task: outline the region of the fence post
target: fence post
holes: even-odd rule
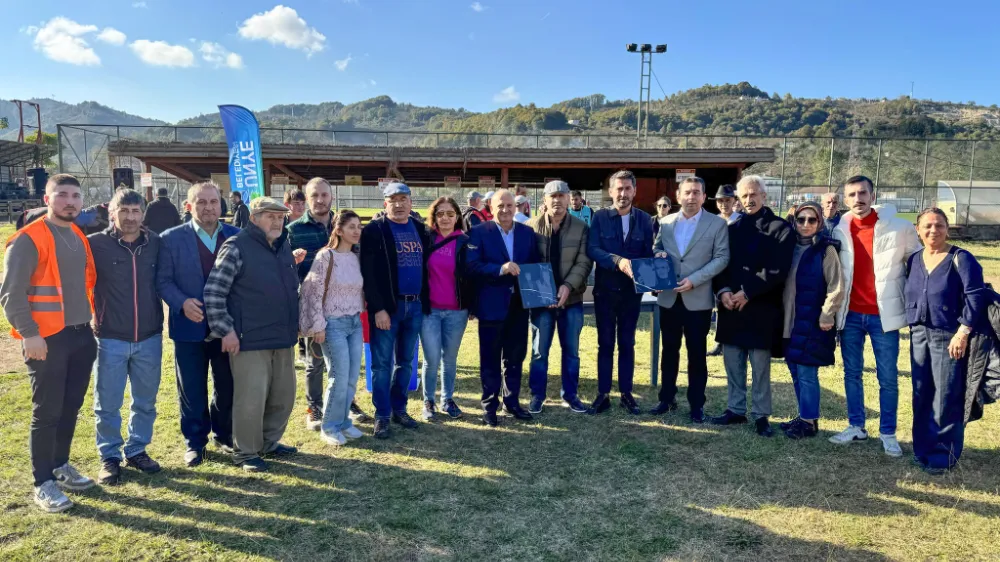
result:
[[[923,210],[925,202],[926,180],[927,167],[929,150],[929,140],[925,140],[925,147],[923,163],[922,180],[921,184],[920,205],[918,212]]]
[[[176,126],[173,128],[174,136],[174,143],[179,142],[178,137],[178,129]]]
[[[966,212],[965,226],[969,226],[969,218],[971,210],[971,204],[973,189],[973,185],[975,162],[975,156],[977,145],[977,141],[973,140],[972,143],[972,152],[970,164],[969,183],[969,191],[968,202]]]
[[[58,153],[58,169],[59,173],[64,173],[63,154],[63,147],[62,143],[63,137],[63,132],[62,125],[57,125],[57,131]]]
[[[785,163],[787,151],[787,137],[783,137],[782,151],[780,187],[778,205],[778,210],[777,215],[781,217],[782,211],[782,205],[784,201],[785,181]]]
[[[876,172],[874,182],[874,189],[875,193],[873,195],[877,196],[877,190],[879,183],[880,167],[880,163],[882,148],[882,140],[883,139],[879,138],[878,143],[877,149],[878,149],[876,165]]]
[[[832,178],[834,161],[835,139],[831,137],[830,156],[829,161],[828,184],[828,192],[832,192]]]

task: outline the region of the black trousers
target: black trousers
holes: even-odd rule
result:
[[[676,398],[681,340],[683,335],[686,345],[688,364],[688,385],[687,398],[692,411],[703,408],[706,400],[705,395],[708,374],[706,357],[707,349],[706,339],[710,329],[712,310],[690,311],[685,306],[680,294],[671,308],[660,307],[660,323],[662,347],[661,369],[662,383],[659,393],[659,401],[669,403]]]
[[[633,381],[635,362],[635,340],[638,321],[640,314],[642,294],[631,292],[607,291],[594,296],[595,316],[598,335],[598,393],[610,394],[612,387],[614,360],[616,341],[618,348],[618,388],[621,393],[631,393],[633,389]]]
[[[90,384],[92,370],[97,354],[97,342],[89,325],[83,324],[67,327],[46,339],[47,353],[45,361],[31,360],[26,361],[31,383],[33,408],[30,429],[29,444],[34,482],[38,486],[53,478],[53,470],[68,462],[70,450],[79,412]]]
[[[325,375],[326,366],[322,346],[310,338],[305,338],[306,380],[306,404],[313,411],[322,414],[326,395],[326,387],[327,379]]]
[[[501,391],[504,404],[514,405],[518,402],[523,371],[523,363],[526,358],[529,321],[528,311],[522,308],[519,296],[514,296],[511,300],[505,320],[490,322],[479,320],[480,373],[483,390],[482,405],[485,410],[495,412],[499,405]]]
[[[175,364],[177,388],[180,404],[180,420],[181,430],[189,450],[200,450],[207,445],[210,432],[223,444],[232,445],[233,378],[228,353],[221,352],[221,339],[215,339],[209,342],[175,342]],[[208,382],[209,366],[211,369],[214,386],[211,398],[208,392]]]

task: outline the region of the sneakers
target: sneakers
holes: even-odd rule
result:
[[[357,403],[352,401],[350,408],[350,412],[349,417],[356,423],[363,423],[371,421],[371,417],[366,414],[360,407]]]
[[[794,439],[812,438],[816,436],[818,432],[818,420],[807,421],[800,418],[796,418],[787,424],[780,424],[783,426],[788,425],[783,429],[787,438]]]
[[[254,457],[244,461],[239,464],[245,472],[249,472],[254,473],[268,471],[268,464],[260,457]]]
[[[391,417],[391,421],[400,425],[407,428],[414,429],[418,427],[419,425],[408,413],[403,411],[393,413]]]
[[[321,429],[323,416],[322,411],[318,412],[311,407],[307,409],[305,420],[305,426],[308,431],[318,431]]]
[[[587,413],[590,409],[580,401],[578,397],[573,397],[569,399],[564,399],[563,402],[570,410],[576,413]]]
[[[362,438],[364,434],[360,430],[353,426],[351,426],[341,431],[344,437],[348,439],[357,439]]]
[[[460,418],[462,415],[462,411],[452,399],[449,399],[444,402],[444,411],[452,418]]]
[[[378,439],[388,439],[390,436],[390,420],[382,418],[376,418],[374,426],[374,437]]]
[[[128,467],[137,469],[146,474],[153,474],[160,471],[161,467],[157,462],[150,458],[146,452],[142,452],[126,459],[125,463]]]
[[[73,502],[60,490],[55,481],[50,480],[35,488],[34,493],[34,502],[39,508],[48,513],[61,513],[73,507]]]
[[[190,468],[196,467],[202,463],[205,457],[206,451],[204,447],[199,449],[189,449],[185,452],[184,457],[185,464]]]
[[[864,441],[868,439],[868,435],[865,429],[863,428],[852,425],[836,435],[829,438],[829,442],[834,444],[843,445],[858,441]]]
[[[532,396],[532,397],[529,403],[528,412],[532,414],[539,414],[543,411],[543,407],[545,398],[540,396]]]
[[[783,422],[779,423],[779,427],[783,432],[795,426],[802,419],[797,416],[797,417],[787,422]]]
[[[98,476],[98,480],[101,485],[105,485],[114,486],[119,484],[121,479],[121,460],[115,457],[114,457],[103,460],[101,469]]]
[[[895,435],[886,435],[880,435],[885,454],[891,457],[902,457],[902,450]]]
[[[341,446],[346,445],[347,439],[342,432],[338,431],[331,433],[325,431],[321,431],[321,439],[328,444],[335,446]]]
[[[425,399],[422,412],[422,418],[426,421],[431,421],[434,419],[436,408],[434,401]]]
[[[88,489],[96,483],[90,478],[82,475],[71,465],[67,463],[62,466],[53,470],[53,474],[56,484],[61,488],[65,490],[70,490],[79,491]]]

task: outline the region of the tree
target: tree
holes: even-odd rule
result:
[[[7,129],[9,126],[8,119],[5,117],[0,117],[0,130]]]
[[[59,145],[57,134],[43,132],[40,158],[43,166],[47,168],[55,168],[57,165],[55,161],[55,157],[58,153]],[[34,144],[37,140],[38,131],[25,138],[26,143]]]

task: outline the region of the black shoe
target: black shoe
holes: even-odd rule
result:
[[[791,439],[799,439],[815,437],[818,432],[818,420],[811,421],[807,421],[797,418],[792,421],[790,426],[785,428],[784,432],[787,437]]]
[[[370,416],[367,415],[357,404],[358,403],[352,401],[350,408],[350,415],[353,421],[357,423],[365,423],[371,420]]]
[[[444,401],[443,410],[448,416],[452,418],[458,418],[462,417],[462,411],[452,399]]]
[[[218,448],[221,453],[228,455],[234,454],[234,450],[231,442],[225,442],[221,440],[216,436],[212,440],[214,446]]]
[[[692,423],[700,424],[705,423],[706,419],[703,409],[699,408],[697,409],[693,409],[690,414],[690,419]]]
[[[297,453],[298,449],[294,446],[290,446],[278,443],[274,449],[267,453],[267,456],[272,457],[280,457],[289,456]]]
[[[190,449],[185,452],[184,459],[185,462],[188,467],[195,467],[199,465],[203,462],[205,455],[205,447],[198,449]]]
[[[638,404],[634,398],[630,393],[622,393],[620,400],[620,405],[624,408],[630,413],[634,415],[639,415],[642,413],[640,408]]]
[[[114,486],[119,484],[121,480],[121,476],[120,459],[114,457],[103,460],[102,467],[99,473],[98,478],[99,483],[102,485]]]
[[[572,411],[576,413],[587,413],[590,409],[580,401],[578,397],[571,397],[573,398],[563,400],[564,404]]]
[[[128,467],[137,469],[147,474],[153,474],[160,471],[161,467],[157,462],[150,458],[146,452],[142,452],[126,459],[125,463]]]
[[[543,410],[543,405],[546,398],[538,396],[533,396],[529,403],[528,412],[532,414],[540,414]]]
[[[668,403],[660,401],[657,405],[649,411],[649,414],[654,415],[662,415],[668,413],[668,412],[677,410],[677,405],[676,401],[672,401]]]
[[[404,426],[402,427],[413,429],[417,428],[419,424],[409,414],[404,411],[400,412],[393,413],[391,417],[391,421],[398,424]]]
[[[255,457],[239,463],[243,470],[247,472],[263,472],[268,470],[268,465],[261,457]]]
[[[770,425],[767,416],[756,419],[755,422],[755,430],[758,435],[762,437],[771,437],[774,433]]]
[[[488,410],[484,410],[483,416],[483,420],[485,424],[491,427],[497,427],[499,424],[497,415],[496,411]]]
[[[721,344],[716,344],[712,349],[707,352],[707,356],[718,356],[722,354],[722,348]]]
[[[744,424],[748,422],[748,420],[745,415],[739,415],[727,409],[722,415],[709,418],[709,423],[716,425],[729,425]]]
[[[517,403],[514,403],[509,406],[505,404],[503,407],[505,413],[512,416],[517,419],[522,420],[532,420],[533,416],[527,411]]]
[[[797,416],[797,417],[787,422],[783,422],[779,423],[779,427],[781,431],[786,431],[791,428],[795,426],[797,422],[801,421],[801,418]]]
[[[601,393],[596,396],[592,404],[589,412],[593,415],[599,414],[610,409],[610,398],[608,394]]]
[[[376,418],[374,426],[374,437],[378,439],[385,439],[389,438],[390,434],[390,420],[382,418]]]

